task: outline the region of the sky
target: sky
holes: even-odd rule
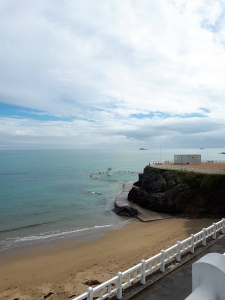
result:
[[[186,148],[213,147],[225,149],[225,0],[100,0],[96,1],[90,0],[47,0],[0,0],[0,9],[0,150],[15,149],[110,149],[166,148]]]

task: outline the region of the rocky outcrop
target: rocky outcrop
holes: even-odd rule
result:
[[[165,170],[154,168],[148,166],[144,169],[144,173],[139,175],[139,181],[135,183],[136,186],[131,189],[128,195],[128,200],[133,202],[143,207],[153,211],[171,214],[184,214],[203,217],[216,217],[220,218],[225,216],[225,175],[209,174],[203,174],[186,171]]]
[[[137,209],[130,207],[126,206],[120,207],[116,205],[115,204],[115,208],[113,210],[116,214],[122,216],[133,217],[137,216],[138,212]]]

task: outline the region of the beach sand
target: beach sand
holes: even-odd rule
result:
[[[130,224],[116,230],[106,232],[104,236],[95,240],[82,242],[71,241],[61,242],[43,246],[37,249],[22,251],[0,258],[0,299],[18,299],[22,300],[37,299],[70,299],[86,291],[91,280],[101,283],[115,276],[118,271],[123,271],[138,263],[143,259],[146,259],[158,253],[161,249],[165,249],[177,242],[186,238],[191,234],[197,232],[219,220],[211,219],[189,219],[173,218],[144,223],[136,220]],[[44,298],[49,294],[49,298]]]

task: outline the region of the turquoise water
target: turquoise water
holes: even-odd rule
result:
[[[72,236],[76,237],[102,229],[122,225],[129,220],[115,215],[112,211],[115,198],[121,191],[123,182],[134,181],[138,180],[138,173],[152,160],[173,160],[173,154],[185,153],[202,154],[202,160],[221,160],[224,156],[219,154],[225,149],[161,149],[145,151],[135,150],[124,151],[114,150],[60,150],[26,151],[0,151],[0,251],[7,249],[44,241]]]

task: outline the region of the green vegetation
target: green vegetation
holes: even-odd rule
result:
[[[220,174],[205,174],[201,183],[201,184],[200,188],[202,192],[207,192],[213,189],[215,190],[220,189],[225,189],[225,176]]]
[[[179,172],[179,176],[181,176],[183,180],[183,182],[187,184],[194,192],[205,193],[209,192],[214,190],[215,191],[218,189],[225,189],[225,176],[220,174],[208,174],[185,171],[186,172]]]
[[[153,172],[156,173],[160,174],[164,171],[166,170],[164,170],[159,168],[151,167],[148,165],[144,168],[144,174],[148,174]]]
[[[211,191],[219,189],[224,189],[225,191],[225,175],[219,174],[210,174],[198,173],[190,171],[170,170],[168,170],[147,166],[144,169],[144,174],[148,174],[153,172],[158,174],[162,174],[166,171],[168,171],[182,178],[183,182],[184,183],[188,185],[194,193],[207,193]]]

